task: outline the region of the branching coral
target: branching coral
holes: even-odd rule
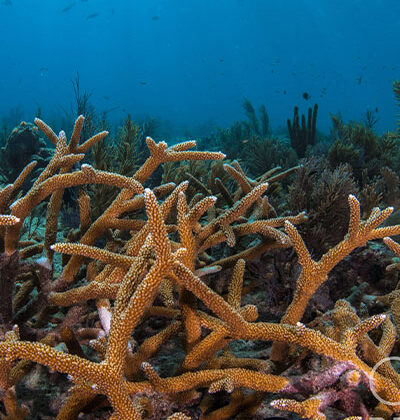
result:
[[[0,394],[7,416],[24,416],[28,409],[18,405],[14,387],[32,368],[31,361],[41,364],[56,372],[66,373],[73,387],[58,411],[58,420],[75,418],[100,397],[104,407],[112,408],[112,420],[141,419],[151,415],[169,419],[210,418],[229,419],[243,409],[255,414],[266,393],[280,393],[271,406],[277,409],[288,409],[310,419],[324,419],[323,410],[338,403],[349,419],[365,416],[367,403],[356,393],[359,385],[376,393],[384,400],[374,409],[377,414],[398,412],[400,379],[390,362],[384,362],[375,373],[372,367],[392,352],[395,329],[386,313],[360,317],[346,301],[338,301],[332,311],[308,326],[301,323],[304,310],[315,291],[327,278],[331,270],[356,247],[364,246],[367,241],[400,233],[400,226],[378,227],[394,209],[374,209],[366,221],[362,221],[358,199],[349,195],[350,218],[347,236],[317,261],[312,258],[295,226],[307,220],[304,213],[278,218],[265,195],[269,184],[288,174],[269,172],[256,180],[247,177],[238,162],[223,167],[239,186],[231,203],[227,201],[215,210],[216,196],[208,195],[189,201],[186,194],[188,182],[164,184],[153,189],[142,186],[162,163],[186,160],[221,160],[223,153],[190,151],[195,142],[180,143],[171,147],[147,138],[150,156],[131,178],[87,166],[75,167],[89,148],[107,134],[101,133],[78,145],[84,117],[79,117],[69,144],[63,131],[57,136],[42,120],[35,121],[56,146],[53,158],[29,191],[12,204],[4,198],[0,219],[5,247],[0,263],[0,273],[4,288],[0,309],[9,330],[0,343]],[[294,246],[301,268],[294,299],[280,323],[258,322],[257,306],[243,304],[245,260],[255,258],[262,250]],[[88,196],[82,195],[79,203],[81,227],[65,242],[56,242],[54,233],[63,189],[93,183],[112,185],[120,190],[116,198],[93,223],[89,223],[91,208]],[[44,249],[47,257],[24,263],[19,259],[21,225],[33,208],[50,196]],[[315,373],[308,372],[300,378],[282,370],[282,365],[296,360],[297,348],[321,357],[325,365]],[[273,343],[271,359],[238,356],[229,344],[242,341]],[[257,245],[223,259],[213,258],[211,250],[225,243],[234,251],[239,239],[249,234],[263,237]],[[209,286],[207,276],[227,266],[234,266],[226,296],[221,296]],[[181,352],[174,365],[161,372],[160,354],[164,348]],[[64,261],[61,275],[53,281],[53,251],[71,255]],[[230,395],[224,406],[214,407],[210,397],[216,392]],[[154,316],[162,320],[157,330],[140,338]],[[367,334],[379,326],[383,329],[378,342]],[[51,317],[51,309],[65,312],[62,320]],[[201,416],[189,403],[200,399]],[[92,352],[83,351],[89,335]],[[12,290],[17,278],[21,282],[17,294]],[[65,342],[68,353],[55,346]],[[3,190],[3,195],[9,197],[12,187]],[[315,387],[307,386],[311,374]],[[37,295],[34,302],[31,293],[36,287]],[[22,310],[24,301],[31,302]],[[21,327],[11,326],[16,321]]]

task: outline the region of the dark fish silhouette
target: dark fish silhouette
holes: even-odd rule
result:
[[[147,81],[140,81],[139,83],[142,85],[147,85]]]
[[[71,3],[68,5],[63,9],[62,8],[62,13],[68,12],[71,9],[76,5],[76,2],[72,2],[74,3]]]
[[[156,21],[160,19],[160,17],[156,15],[154,15],[154,17],[153,15],[151,19],[154,21]]]
[[[13,4],[11,0],[2,0],[1,4],[7,6],[12,6],[12,4]]]
[[[305,91],[302,95],[303,99],[308,100],[311,98],[310,94],[306,92]]]
[[[99,13],[95,13],[88,15],[86,18],[87,20],[95,18],[99,16]]]
[[[360,85],[362,83],[363,77],[362,76],[358,76],[360,77],[356,78],[357,83]]]

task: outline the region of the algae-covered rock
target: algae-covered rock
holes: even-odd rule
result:
[[[34,172],[29,179],[31,180],[35,177],[35,173],[40,173],[50,159],[51,152],[46,146],[45,141],[39,137],[39,131],[37,127],[31,123],[21,122],[18,126],[14,128],[8,138],[5,146],[0,149],[0,160],[2,164],[0,169],[0,173],[5,183],[10,183],[14,181],[27,164],[34,160],[38,162]]]

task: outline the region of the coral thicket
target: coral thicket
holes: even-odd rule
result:
[[[38,163],[29,161],[0,192],[0,418],[23,419],[36,414],[39,397],[23,398],[24,390],[34,386],[35,374],[60,383],[60,391],[48,405],[46,414],[60,419],[105,418],[124,420],[157,419],[231,419],[241,415],[260,420],[284,410],[308,419],[321,420],[332,411],[348,419],[365,419],[372,415],[388,419],[400,410],[400,379],[391,361],[386,359],[398,345],[400,296],[395,284],[398,261],[388,263],[386,291],[377,298],[366,283],[324,309],[309,311],[313,298],[336,277],[341,265],[372,241],[384,256],[385,245],[399,257],[400,244],[389,237],[400,235],[400,225],[387,222],[399,200],[392,196],[399,182],[391,160],[380,173],[372,161],[368,174],[381,174],[379,201],[387,205],[383,208],[371,205],[371,190],[358,200],[362,172],[353,174],[362,153],[386,162],[386,148],[396,143],[392,137],[380,137],[361,126],[336,121],[335,132],[337,137],[326,160],[304,160],[298,165],[295,157],[263,167],[255,156],[249,175],[243,162],[227,160],[221,151],[197,151],[195,140],[172,144],[146,137],[146,151],[139,155],[143,144],[142,131],[128,118],[117,139],[107,144],[107,130],[81,140],[85,119],[79,115],[69,138],[62,130],[58,135],[40,118],[34,122],[53,146],[52,154],[28,188],[21,188]],[[260,109],[259,119],[249,100],[244,105],[248,121],[221,135],[222,140],[235,135],[251,155],[263,147],[279,149],[277,139],[272,140],[265,106]],[[295,273],[285,307],[268,285],[261,285],[265,296],[270,289],[270,302],[256,301],[260,279],[249,281],[249,272],[258,264],[265,270],[265,256],[276,258],[275,269]],[[292,144],[301,158],[315,143],[317,106],[300,125],[297,110],[289,127]],[[66,198],[76,197],[77,225],[63,236],[60,223]],[[43,227],[27,237],[33,213],[47,204]],[[280,305],[281,319],[264,319]],[[49,368],[47,375],[39,372],[37,364]],[[288,179],[295,179],[286,192]],[[242,130],[251,136],[244,140]],[[289,287],[282,277],[282,288]]]

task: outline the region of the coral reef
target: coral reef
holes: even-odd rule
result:
[[[39,137],[39,133],[37,127],[30,123],[22,122],[14,128],[8,137],[4,146],[0,150],[0,160],[2,164],[0,168],[0,175],[6,183],[10,183],[15,180],[24,167],[34,159],[37,163],[35,171],[40,172],[47,164],[51,157],[51,153],[43,139]]]
[[[313,108],[309,107],[307,117],[307,122],[304,114],[302,114],[300,124],[299,112],[299,108],[295,105],[293,120],[288,119],[287,123],[291,145],[296,151],[299,158],[303,158],[305,155],[308,146],[314,146],[316,142],[316,125],[318,109],[318,105],[316,103]]]
[[[104,142],[95,144],[92,149],[92,161],[94,168],[120,174],[129,177],[133,175],[139,166],[144,161],[141,146],[143,135],[139,126],[134,124],[129,114],[118,134],[110,141],[104,144]],[[92,215],[93,219],[97,219],[111,203],[118,194],[118,190],[112,186],[101,184],[96,184],[89,187],[89,194],[91,198],[93,211]]]
[[[350,122],[346,125],[340,117],[331,115],[333,126],[333,143],[329,149],[328,154],[328,159],[332,168],[334,168],[341,163],[347,163],[351,165],[355,176],[360,182],[362,178],[362,172],[364,169],[371,178],[379,174],[381,168],[385,166],[395,170],[399,170],[399,140],[395,132],[388,132],[380,136],[369,127],[361,122]]]
[[[347,204],[347,197],[351,194],[357,195],[358,189],[352,175],[351,168],[347,165],[340,165],[333,170],[329,169],[322,160],[314,159],[304,160],[302,166],[297,170],[294,181],[289,187],[288,206],[291,211],[306,211],[310,222],[301,231],[303,238],[314,255],[319,256],[341,240],[345,234],[349,218],[349,212]]]
[[[340,276],[336,271],[354,250],[380,239],[400,257],[400,245],[388,237],[400,234],[400,225],[384,224],[394,209],[373,207],[364,219],[349,168],[343,166],[331,171],[310,163],[288,169],[268,168],[256,178],[250,178],[238,161],[221,163],[224,153],[193,150],[197,143],[189,141],[170,146],[146,137],[147,159],[130,165],[92,167],[86,162],[91,150],[100,155],[106,130],[80,141],[85,118],[79,116],[69,140],[63,130],[58,135],[39,118],[34,122],[54,146],[52,157],[28,190],[20,192],[22,184],[37,164],[29,162],[15,180],[0,191],[0,291],[0,417],[20,420],[38,414],[37,397],[23,398],[26,389],[36,389],[39,381],[57,382],[59,395],[52,395],[41,415],[60,420],[77,418],[144,419],[198,419],[267,418],[285,410],[313,420],[329,418],[366,419],[372,414],[387,419],[400,411],[400,378],[391,361],[386,359],[396,347],[399,324],[399,297],[395,274],[399,264],[395,261],[388,266],[387,291],[376,298],[369,283],[332,303],[306,314],[314,296],[323,296],[323,287]],[[261,255],[268,251],[281,261],[275,266],[293,274],[291,291],[281,319],[274,322],[260,318],[266,304],[251,293],[255,286],[248,278],[248,268],[263,270]],[[78,187],[79,226],[62,238],[58,226],[65,191]],[[297,178],[291,189],[292,212],[281,216],[265,193],[293,172]],[[47,202],[44,230],[27,240],[24,227],[35,210]],[[261,125],[255,117],[254,107],[245,104],[250,129],[265,138],[269,126],[265,110],[261,112]],[[94,185],[104,185],[117,191],[98,212],[91,192]],[[127,120],[117,154],[135,146],[139,131]],[[320,222],[325,230],[317,252],[310,252],[306,227]],[[386,172],[386,201],[397,186],[394,175]],[[291,270],[289,252],[297,258],[298,268]],[[164,167],[164,181],[157,183],[155,173]],[[315,137],[316,109],[310,118]],[[334,224],[335,235],[329,238],[328,225]],[[48,373],[38,371],[37,363],[50,369]],[[221,281],[213,288],[215,277]]]

